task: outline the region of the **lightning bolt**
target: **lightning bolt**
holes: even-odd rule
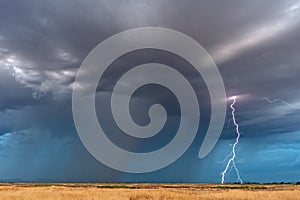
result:
[[[230,158],[228,161],[226,166],[223,172],[221,173],[222,177],[221,183],[223,184],[225,179],[225,175],[226,175],[229,169],[230,169],[231,172],[232,167],[233,167],[235,171],[239,182],[243,184],[243,180],[241,178],[240,173],[237,167],[235,162],[236,154],[236,147],[239,142],[240,137],[241,135],[239,130],[239,126],[236,120],[235,114],[235,110],[234,106],[236,102],[237,96],[234,96],[229,99],[233,100],[232,104],[230,105],[232,117],[233,124],[235,125],[236,134],[237,134],[235,142],[232,146],[232,149],[229,155],[227,155],[223,162],[224,162],[229,158]]]
[[[238,145],[241,134],[239,129],[239,125],[236,120],[235,111],[236,111],[234,106],[235,106],[237,100],[237,96],[233,96],[228,100],[232,100],[230,107],[232,111],[231,114],[232,114],[232,118],[228,121],[227,128],[229,127],[231,121],[235,125],[236,137],[235,142],[232,146],[232,148],[230,152],[225,158],[223,161],[219,162],[219,164],[227,161],[227,164],[224,170],[221,174],[222,177],[221,182],[223,184],[225,180],[225,176],[230,174],[233,169],[235,170],[237,178],[240,183],[243,183],[243,180],[241,178],[240,173],[238,169],[235,161],[236,157],[236,146]],[[272,100],[266,97],[263,97],[262,100],[264,100],[271,104],[280,103],[285,105],[290,108],[294,110],[296,110],[300,109],[285,101],[281,99],[274,99]]]
[[[281,103],[284,104],[292,109],[295,109],[293,110],[298,109],[300,109],[295,107],[294,106],[287,102],[281,99],[276,99],[272,100],[266,97],[261,98],[271,104],[277,103]]]

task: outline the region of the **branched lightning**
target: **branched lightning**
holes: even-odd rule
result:
[[[237,96],[234,96],[229,99],[233,101],[230,106],[231,110],[232,117],[228,122],[227,127],[228,129],[230,124],[232,121],[235,127],[236,134],[236,138],[235,141],[232,145],[230,153],[226,156],[224,160],[217,163],[223,163],[227,161],[227,162],[226,166],[224,170],[221,174],[222,177],[221,182],[223,184],[225,180],[226,175],[228,176],[234,168],[237,178],[240,183],[243,183],[243,180],[241,178],[240,173],[238,169],[235,161],[236,157],[236,147],[239,142],[240,137],[241,133],[239,129],[239,125],[236,120],[235,111],[236,111],[234,106],[237,100]],[[284,105],[285,105],[291,109],[296,110],[300,109],[300,108],[296,107],[288,102],[281,99],[274,99],[272,100],[266,97],[263,97],[262,100],[266,101],[271,104],[280,103]]]
[[[294,106],[287,102],[281,99],[276,99],[272,100],[266,97],[261,98],[271,104],[278,103],[280,103],[284,104],[292,109],[300,109],[295,107]]]
[[[242,183],[243,183],[242,179],[241,178],[240,173],[237,167],[235,162],[236,154],[236,147],[239,142],[240,137],[241,135],[239,130],[239,126],[236,120],[235,115],[235,110],[234,106],[236,102],[236,96],[233,96],[231,99],[233,100],[232,105],[231,103],[230,107],[232,110],[231,115],[232,113],[232,120],[235,126],[236,134],[237,134],[235,142],[232,146],[232,149],[229,155],[227,155],[224,161],[225,161],[230,157],[225,168],[223,172],[221,173],[222,177],[221,183],[223,184],[225,179],[225,176],[228,171],[229,167],[231,170],[232,166],[234,168],[239,182]]]
[[[230,156],[231,158],[232,154],[232,150],[224,159],[223,161],[218,162],[218,164],[221,164],[227,161]]]

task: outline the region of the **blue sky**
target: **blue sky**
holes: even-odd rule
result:
[[[42,1],[0,0],[0,162],[0,180],[47,181],[119,181],[166,182],[220,182],[222,171],[227,163],[220,163],[230,151],[236,135],[231,119],[229,104],[226,119],[221,137],[214,149],[206,158],[200,160],[197,156],[209,116],[209,104],[206,104],[207,94],[206,88],[201,78],[194,80],[198,85],[198,94],[204,104],[201,128],[193,144],[181,158],[166,168],[146,174],[132,174],[119,172],[104,165],[91,156],[80,141],[75,128],[72,116],[71,99],[73,83],[78,69],[83,60],[94,47],[111,35],[133,28],[149,26],[170,28],[185,33],[203,45],[216,63],[224,80],[227,96],[240,95],[236,104],[236,115],[242,134],[237,149],[237,164],[243,181],[262,182],[300,181],[300,83],[299,79],[300,69],[299,45],[300,25],[299,15],[300,1],[263,1],[257,0],[245,2],[230,1],[177,1],[115,0],[109,1],[81,0],[56,0]],[[134,64],[134,59],[157,59],[161,62],[170,63],[180,62],[173,55],[149,52],[134,52],[131,58],[124,58],[117,63],[120,67]],[[117,76],[108,73],[106,78],[107,84],[97,92],[109,92],[112,83]],[[291,104],[293,108],[281,102],[269,103],[263,99],[265,97],[272,99],[281,99]],[[142,151],[153,146],[142,147],[136,142],[131,149]],[[233,170],[226,180],[232,182],[237,181]],[[103,106],[98,97],[99,116]]]

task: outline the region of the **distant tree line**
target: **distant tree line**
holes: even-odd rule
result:
[[[300,181],[296,182],[269,182],[265,183],[253,182],[244,182],[244,184],[264,184],[266,185],[271,184],[269,185],[278,184],[293,184],[300,185]],[[235,182],[232,184],[241,184],[239,182]]]

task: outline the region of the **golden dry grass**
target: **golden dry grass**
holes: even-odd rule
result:
[[[300,199],[300,185],[218,185],[196,184],[113,184],[0,184],[0,200],[30,200],[34,199],[57,200],[180,200],[202,199],[215,200],[225,200],[229,199],[236,200],[254,200],[258,199],[275,200],[283,199],[290,200]]]

